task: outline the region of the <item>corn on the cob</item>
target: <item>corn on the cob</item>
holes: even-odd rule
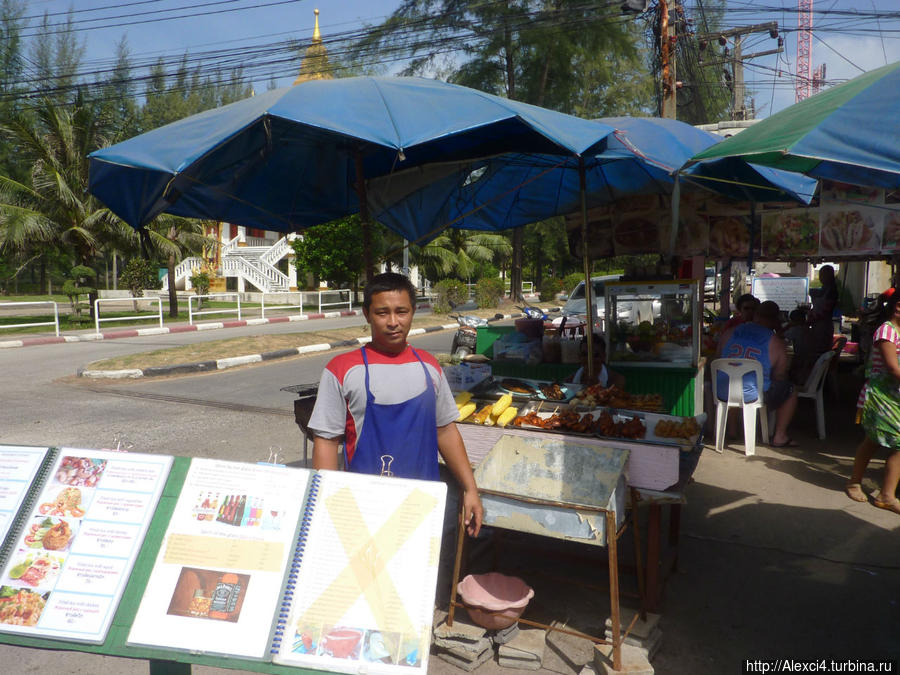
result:
[[[492,404],[487,404],[473,417],[472,421],[478,424],[484,424],[486,419],[488,419],[492,409]]]
[[[497,417],[505,410],[511,405],[512,400],[512,396],[509,394],[504,394],[499,400],[494,403],[492,410],[492,415]]]
[[[475,403],[470,402],[463,405],[459,407],[459,415],[458,420],[462,421],[469,417],[473,413],[474,413],[477,407]]]
[[[505,409],[498,418],[495,424],[500,427],[504,427],[517,416],[518,412],[517,408],[510,406]]]
[[[458,408],[467,404],[468,404],[472,397],[471,393],[467,391],[464,391],[457,394],[454,399],[456,404]]]

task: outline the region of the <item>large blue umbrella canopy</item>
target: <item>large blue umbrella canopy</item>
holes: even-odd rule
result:
[[[358,78],[308,81],[290,88],[274,90],[224,107],[200,113],[90,154],[90,191],[131,226],[142,227],[162,212],[187,217],[208,218],[275,231],[291,231],[355,213],[359,210],[358,177],[371,178],[429,162],[469,159],[513,151],[569,156],[602,150],[612,127],[435,80],[419,78]]]
[[[757,123],[718,145],[698,153],[693,160],[734,157],[766,166],[800,172],[811,176],[856,184],[894,188],[900,186],[900,123],[897,118],[900,107],[900,61],[868,72],[797,103]]]
[[[678,171],[694,154],[721,141],[720,137],[676,120],[655,118],[609,117],[594,121],[598,126],[617,128],[601,152],[580,158],[539,154],[513,153],[472,161],[449,162],[417,167],[386,177],[369,180],[368,198],[373,215],[379,220],[412,240],[427,240],[445,226],[481,230],[502,230],[577,211],[581,205],[579,163],[584,163],[586,204],[588,208],[642,194],[671,194]],[[801,175],[752,165],[739,160],[727,159],[692,166],[683,178],[691,183],[741,201],[793,200],[808,203],[814,194],[816,181]]]

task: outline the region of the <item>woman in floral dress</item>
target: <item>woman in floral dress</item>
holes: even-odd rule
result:
[[[883,293],[880,299],[882,305],[881,324],[873,336],[873,346],[867,370],[867,381],[860,395],[861,419],[866,437],[858,447],[855,455],[853,471],[845,490],[851,499],[862,502],[868,499],[861,486],[862,479],[867,465],[879,447],[887,448],[889,453],[885,466],[880,493],[874,497],[874,506],[900,514],[900,501],[895,494],[900,480],[900,292],[894,287]]]

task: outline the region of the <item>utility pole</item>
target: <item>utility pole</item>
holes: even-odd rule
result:
[[[731,64],[730,73],[726,68],[725,75],[726,82],[730,80],[732,90],[732,120],[742,120],[749,119],[745,103],[746,92],[744,84],[743,63],[748,60],[759,57],[783,52],[783,41],[778,34],[778,23],[773,21],[760,24],[726,30],[698,36],[702,44],[711,40],[717,40],[723,46],[728,45],[728,38],[732,38],[732,49],[730,53],[726,48],[726,60],[716,63]],[[742,37],[749,34],[767,32],[774,39],[778,39],[778,48],[747,54],[742,53]]]
[[[669,0],[659,0],[659,30],[661,77],[661,88],[662,92],[660,117],[676,119],[676,70],[675,47],[677,38],[674,33],[674,24],[669,19]]]

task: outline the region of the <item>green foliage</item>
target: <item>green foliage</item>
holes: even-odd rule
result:
[[[157,289],[161,285],[158,277],[157,266],[142,258],[136,257],[130,259],[126,264],[119,278],[119,284],[127,288],[133,297],[142,297],[144,289]]]
[[[571,295],[577,285],[584,280],[584,272],[572,272],[564,277],[562,281],[563,287],[563,292]]]
[[[62,287],[62,293],[68,297],[70,301],[73,316],[77,318],[81,318],[81,307],[78,302],[79,296],[86,294],[90,295],[96,292],[95,288],[85,285],[88,279],[92,279],[96,277],[96,273],[92,268],[82,265],[77,265],[70,270],[70,278],[65,280]]]
[[[490,308],[497,307],[505,291],[505,285],[502,279],[495,277],[485,277],[478,280],[475,289],[475,299],[479,308]]]
[[[510,255],[512,248],[508,239],[500,234],[451,228],[444,231],[429,243],[415,251],[414,262],[424,268],[427,278],[437,278],[454,277],[461,280],[467,280],[477,276],[479,266],[503,260]]]
[[[455,279],[445,279],[435,284],[433,288],[436,295],[433,311],[439,314],[444,314],[448,312],[455,306],[463,303],[467,301],[469,296],[468,289],[465,283]]]
[[[364,269],[364,261],[360,219],[356,214],[347,218],[307,229],[291,243],[296,255],[296,267],[302,278],[307,272],[311,273],[319,280],[325,280],[338,287],[344,287],[357,281]]]
[[[543,279],[539,290],[540,300],[543,302],[552,302],[555,298],[557,294],[563,292],[564,284],[563,280],[553,277]]]
[[[205,271],[200,271],[190,276],[190,282],[193,286],[197,295],[207,295],[209,292],[211,281],[209,274]]]

